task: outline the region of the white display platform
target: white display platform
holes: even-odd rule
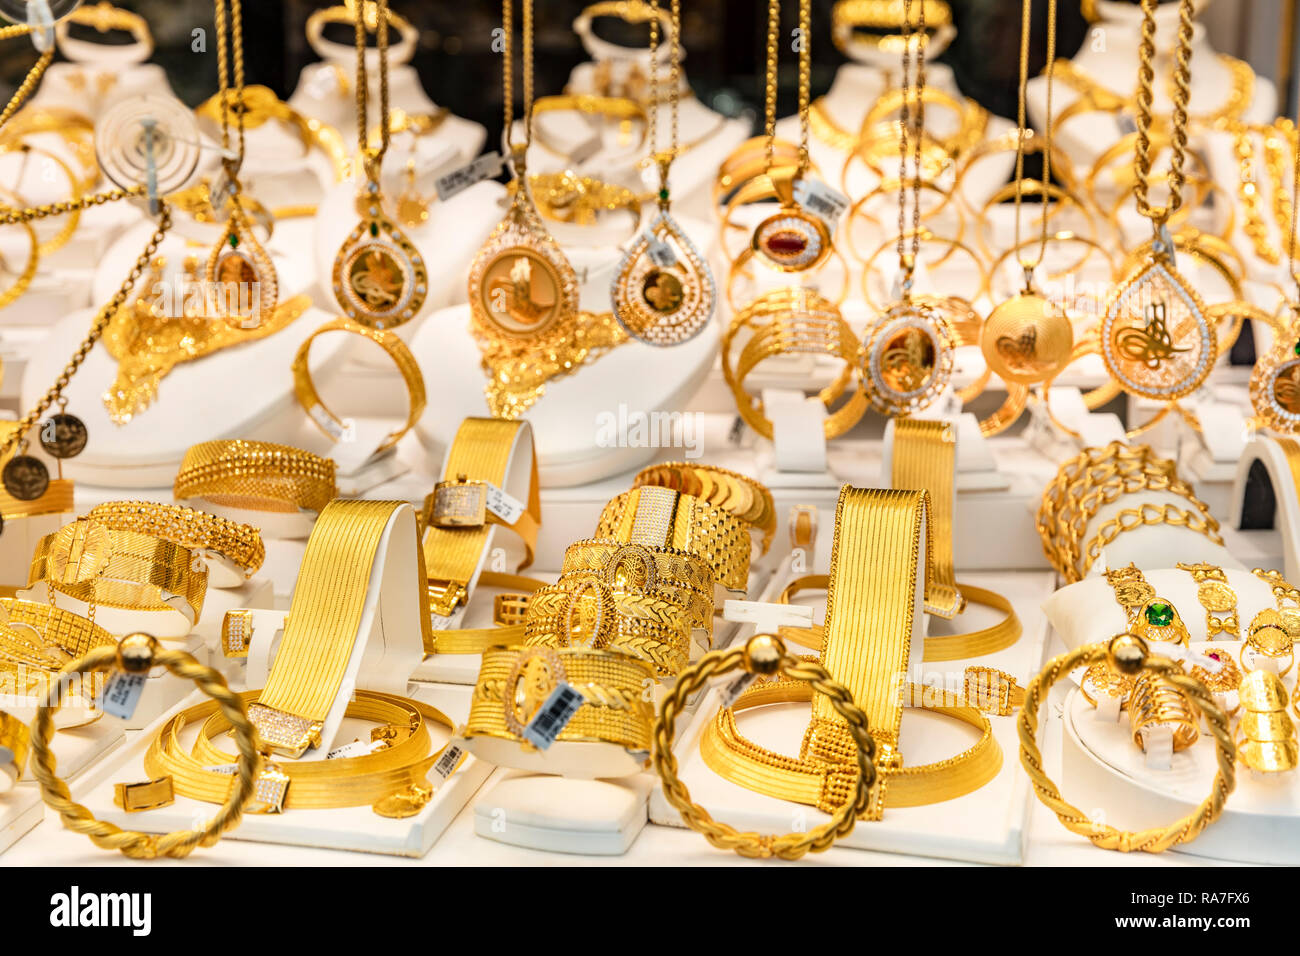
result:
[[[74,780],[103,757],[118,748],[125,738],[125,723],[106,714],[93,723],[80,727],[57,731],[51,741],[51,747],[56,759],[58,773],[64,780]],[[17,790],[31,789],[37,792],[30,757]],[[6,798],[0,797],[0,803]]]
[[[625,854],[647,824],[647,796],[656,783],[654,775],[643,773],[614,780],[584,780],[501,769],[485,787],[473,807],[475,832],[481,837],[498,842],[557,853],[611,856]]]
[[[493,768],[469,755],[458,771],[437,789],[429,804],[417,815],[404,819],[389,819],[375,814],[369,806],[330,810],[290,810],[282,814],[245,814],[239,826],[223,836],[223,840],[241,840],[403,856],[423,856],[487,778]],[[161,721],[139,733],[113,760],[104,761],[72,793],[99,818],[146,832],[164,832],[191,827],[196,819],[208,819],[215,807],[180,796],[170,806],[149,812],[126,814],[113,804],[113,783],[148,779],[143,768],[143,757]],[[462,720],[468,709],[468,693],[465,688],[424,686],[411,691],[412,697],[435,706],[454,720]],[[451,734],[444,728],[430,726],[437,746]],[[189,707],[205,699],[197,690],[182,703]],[[345,725],[361,733],[368,723],[350,720]]]
[[[18,786],[0,796],[0,854],[5,851],[29,831],[41,822],[44,812],[44,804],[39,792],[32,787]]]
[[[1002,766],[997,776],[982,788],[963,797],[928,806],[887,810],[881,822],[860,822],[839,844],[847,847],[987,863],[1018,864],[1024,859],[1031,786],[1018,761],[1018,737],[1014,718],[990,716],[994,734],[1002,751]],[[679,774],[695,801],[715,817],[741,830],[775,833],[812,828],[830,819],[814,808],[781,801],[733,784],[712,772],[699,755],[698,742],[706,722],[714,719],[718,705],[715,691],[703,703],[675,749],[679,759]],[[961,581],[999,591],[1011,601],[1024,626],[1024,634],[1012,648],[968,662],[998,668],[1014,675],[1022,686],[1040,668],[1047,629],[1037,605],[1053,590],[1053,575],[1044,573],[1011,575],[979,574],[961,575]],[[909,709],[904,714],[899,744],[909,766],[939,760],[971,746],[975,738],[974,729],[935,714]],[[757,744],[786,754],[797,754],[807,720],[807,704],[779,704],[737,714],[739,729]],[[673,826],[683,826],[679,815],[656,788],[650,799],[651,822]],[[923,676],[942,673],[960,676],[967,662],[925,665]]]

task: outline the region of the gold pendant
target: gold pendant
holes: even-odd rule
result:
[[[1028,289],[1001,303],[989,315],[981,328],[980,345],[988,367],[1006,382],[1029,386],[1046,381],[1057,375],[1069,362],[1073,347],[1073,325],[1062,309],[1041,295]]]
[[[334,295],[346,315],[358,324],[375,329],[392,329],[413,319],[424,303],[428,289],[426,268],[418,251],[406,236],[384,213],[378,184],[371,179],[356,203],[361,220],[341,246],[334,263],[332,281]]]
[[[783,202],[779,211],[761,222],[754,231],[751,242],[752,248],[767,264],[781,272],[802,272],[816,267],[825,261],[830,254],[832,246],[829,230],[821,219],[804,211],[794,201]]]
[[[1249,392],[1253,408],[1261,424],[1279,432],[1290,434],[1300,431],[1300,341],[1295,338],[1294,315],[1292,323],[1285,327],[1290,330],[1290,338],[1278,336],[1270,350],[1257,363],[1250,378]]]
[[[208,258],[205,271],[205,283],[215,293],[217,313],[230,325],[243,329],[256,329],[272,317],[278,298],[277,275],[269,255],[255,238],[245,222],[236,202],[231,208],[226,230],[221,239],[213,248]]]
[[[941,303],[928,297],[914,297],[897,302],[875,324],[862,349],[862,376],[871,406],[882,415],[900,417],[926,409],[948,384],[952,376],[955,335]]]
[[[674,346],[692,339],[711,321],[716,303],[716,286],[710,269],[694,245],[668,212],[659,214],[647,232],[641,234],[624,256],[611,286],[614,317],[630,337],[654,346]]]
[[[1206,317],[1206,307],[1195,291],[1164,256],[1156,255],[1118,287],[1107,303],[1099,328],[1100,349],[1108,373],[1128,393],[1156,400],[1171,401],[1195,391],[1207,379],[1218,351],[1215,325]]]

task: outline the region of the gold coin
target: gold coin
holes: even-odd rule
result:
[[[1198,586],[1198,600],[1207,611],[1216,612],[1225,612],[1235,609],[1237,602],[1236,596],[1229,586],[1220,581],[1205,581]]]
[[[561,280],[553,264],[533,250],[516,245],[501,252],[486,266],[479,290],[481,305],[491,320],[508,333],[537,334],[549,328],[557,318],[562,297]]]
[[[679,278],[671,273],[655,268],[648,273],[642,285],[642,296],[646,304],[657,313],[670,314],[680,309],[684,299],[683,287]]]
[[[1273,397],[1277,404],[1288,413],[1294,415],[1300,415],[1300,360],[1285,364],[1275,376],[1273,384]]]
[[[1144,605],[1154,597],[1156,592],[1150,584],[1139,581],[1122,582],[1115,587],[1114,591],[1117,602],[1126,607],[1135,607]]]

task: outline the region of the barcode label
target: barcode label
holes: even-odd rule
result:
[[[803,207],[816,215],[833,228],[849,206],[849,200],[841,193],[819,180],[813,179],[801,179],[795,185],[795,200]]]
[[[502,158],[499,152],[492,151],[477,158],[468,164],[438,178],[435,182],[435,189],[440,201],[445,201],[477,182],[499,175],[503,166]]]
[[[443,754],[437,761],[432,769],[432,773],[444,781],[448,779],[454,771],[465,751],[456,742],[449,742]]]
[[[514,524],[523,514],[525,510],[524,504],[500,488],[487,481],[484,501],[486,509],[506,524]]]
[[[721,691],[720,705],[723,709],[732,707],[744,692],[754,681],[757,675],[750,673],[743,673],[736,676],[725,683]]]
[[[374,742],[357,740],[329,751],[325,756],[325,760],[364,756],[371,753],[377,749]]]
[[[147,673],[129,673],[117,671],[109,677],[100,706],[104,712],[124,720],[130,720],[144,690]]]
[[[523,733],[524,738],[540,750],[546,750],[551,746],[584,702],[582,694],[566,683],[561,682],[551,693],[541,707],[525,727]]]
[[[647,249],[647,254],[654,265],[660,268],[670,268],[676,265],[678,260],[674,250],[670,244],[654,237],[649,237]]]

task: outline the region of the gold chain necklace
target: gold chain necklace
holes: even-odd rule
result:
[[[356,78],[358,147],[366,182],[355,203],[360,220],[339,249],[332,271],[333,294],[348,318],[371,329],[389,329],[408,323],[420,311],[428,291],[427,269],[418,251],[405,234],[385,215],[380,182],[383,158],[389,144],[391,128],[388,95],[388,0],[374,0],[376,11],[375,30],[380,93],[379,144],[373,147],[368,143],[368,93],[365,3],[357,2],[354,11],[357,64]]]
[[[912,0],[904,0],[899,151],[899,204],[897,250],[900,272],[896,302],[875,322],[863,346],[861,374],[870,404],[877,412],[890,417],[900,417],[928,408],[948,384],[952,376],[955,335],[946,313],[956,302],[931,296],[912,296],[912,285],[921,242],[920,209],[922,142],[924,135],[925,48],[925,0],[919,0],[919,15],[913,21]],[[912,73],[911,50],[916,49],[914,104],[911,97]],[[910,188],[911,228],[906,225]]]
[[[1154,237],[1145,261],[1119,285],[1107,302],[1098,330],[1098,345],[1108,372],[1121,389],[1131,394],[1166,403],[1164,408],[1130,435],[1145,431],[1175,408],[1192,421],[1176,400],[1196,390],[1207,379],[1218,352],[1215,325],[1206,317],[1206,307],[1194,289],[1175,269],[1174,244],[1166,223],[1181,205],[1187,140],[1193,0],[1179,0],[1180,18],[1174,65],[1173,113],[1169,138],[1171,151],[1167,204],[1154,207],[1150,200],[1152,95],[1156,0],[1142,0],[1143,19],[1138,82],[1134,196],[1139,213],[1152,222]]]
[[[658,117],[661,97],[658,72],[659,34],[659,0],[650,0],[650,103],[648,135],[659,172],[658,214],[647,231],[640,235],[622,259],[611,288],[614,318],[629,336],[650,345],[669,346],[680,344],[696,336],[712,319],[717,297],[715,281],[707,263],[670,214],[669,171],[678,151],[678,108],[681,79],[680,0],[671,0],[669,97],[671,129],[669,149],[659,150]]]
[[[1063,309],[1040,294],[1034,285],[1034,271],[1043,263],[1048,239],[1047,190],[1051,183],[1052,125],[1052,86],[1055,60],[1056,0],[1049,0],[1047,15],[1046,107],[1041,198],[1040,236],[1032,260],[1021,255],[1020,213],[1024,188],[1024,147],[1027,134],[1026,99],[1031,11],[1031,0],[1023,0],[1018,103],[1018,130],[1015,167],[1014,238],[1013,248],[1023,272],[1023,287],[1019,293],[998,305],[989,315],[981,330],[980,345],[989,368],[1006,382],[1029,386],[1045,382],[1059,373],[1069,362],[1073,347],[1073,327]]]

